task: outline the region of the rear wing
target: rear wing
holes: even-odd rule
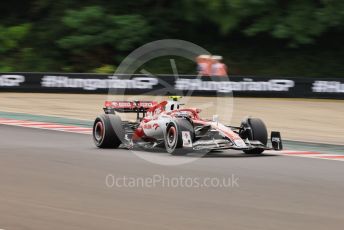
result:
[[[158,104],[158,102],[154,101],[105,101],[104,106],[104,112],[107,113],[114,113],[114,111],[122,113],[141,113],[145,114],[147,110],[154,106]]]

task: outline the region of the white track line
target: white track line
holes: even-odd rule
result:
[[[325,153],[310,151],[305,151],[287,150],[283,150],[281,151],[265,151],[264,153],[276,155],[288,156],[297,157],[307,158],[320,159],[331,160],[340,161],[344,161],[344,154],[337,154]]]
[[[83,127],[70,125],[66,125],[55,123],[42,122],[34,121],[20,120],[0,118],[0,124],[7,125],[24,127],[40,129],[51,130],[76,133],[85,134],[86,134],[90,135],[92,131],[92,128]]]

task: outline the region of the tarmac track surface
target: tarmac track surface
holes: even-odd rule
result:
[[[178,166],[161,166],[147,162],[126,150],[101,150],[94,147],[89,135],[85,135],[0,125],[0,229],[122,229],[263,229],[344,229],[344,171],[343,162],[283,156],[245,156],[236,154],[222,155],[212,155],[197,160],[191,163]],[[175,188],[158,186],[151,188],[131,188],[107,187],[105,181],[107,174],[131,177],[151,177],[158,174],[169,178],[178,177],[230,177],[234,174],[238,179],[238,186],[227,188],[191,188],[179,187]]]

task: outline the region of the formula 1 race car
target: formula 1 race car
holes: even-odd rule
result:
[[[95,119],[93,127],[93,139],[96,146],[100,148],[117,148],[121,146],[129,149],[137,147],[142,147],[145,149],[162,148],[172,155],[184,155],[193,151],[207,151],[229,149],[240,150],[248,154],[259,154],[266,150],[282,150],[282,142],[280,133],[275,131],[271,132],[271,139],[272,147],[268,147],[268,133],[265,125],[261,119],[248,117],[243,120],[240,126],[225,125],[218,122],[217,116],[213,116],[213,120],[201,119],[200,114],[201,110],[196,108],[181,108],[182,104],[178,100],[180,96],[173,96],[168,100],[159,103],[154,101],[105,101],[104,113]],[[117,113],[136,113],[136,121],[122,121],[120,117]]]

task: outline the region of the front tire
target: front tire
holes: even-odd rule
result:
[[[117,115],[113,114],[102,114],[95,119],[93,127],[93,140],[95,144],[98,148],[118,148],[124,138],[124,130],[123,130],[121,118]]]
[[[244,129],[244,138],[248,138],[250,140],[257,140],[261,142],[264,146],[266,146],[268,141],[268,134],[266,126],[262,120],[257,118],[249,118],[242,122],[242,126]],[[254,148],[256,149],[246,150],[243,151],[247,154],[260,154],[265,150],[262,148]]]
[[[186,132],[185,131],[190,133],[190,142],[191,147],[195,137],[193,125],[186,119],[178,119],[173,122],[170,122],[167,127],[166,131],[165,140],[165,145],[166,151],[172,155],[186,155],[187,153],[192,151],[191,148],[187,147],[187,148],[183,147],[183,132]]]

